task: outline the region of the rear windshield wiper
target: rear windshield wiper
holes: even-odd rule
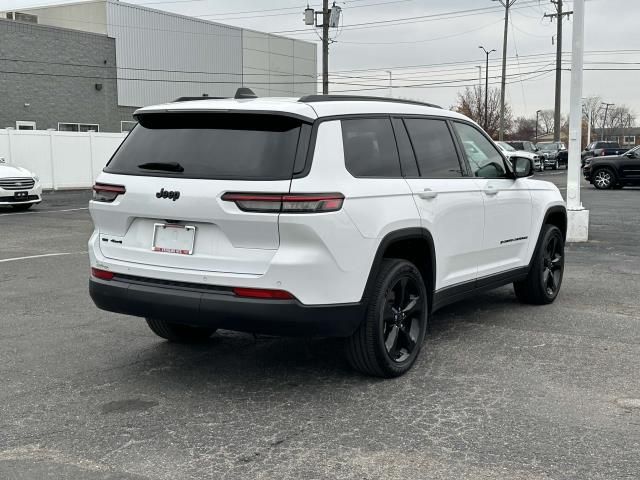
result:
[[[142,169],[151,170],[158,170],[174,172],[184,172],[184,168],[179,163],[175,162],[149,162],[138,165],[138,168]]]

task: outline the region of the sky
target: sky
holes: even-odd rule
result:
[[[331,30],[330,63],[331,93],[344,92],[373,95],[389,95],[389,70],[391,74],[394,96],[432,102],[448,108],[456,103],[457,95],[467,85],[478,85],[480,65],[484,76],[485,56],[479,46],[497,50],[490,55],[489,83],[498,88],[500,81],[504,20],[504,8],[495,0],[345,0],[336,2],[342,9],[341,28]],[[587,0],[585,24],[585,67],[583,96],[600,95],[605,102],[629,106],[636,116],[640,116],[640,96],[638,87],[640,78],[640,0]],[[555,13],[555,8],[549,0],[517,0],[511,9],[507,53],[508,63],[506,96],[515,116],[535,117],[536,110],[552,109],[554,104],[555,74],[555,43],[556,23],[542,17],[546,13]],[[307,0],[228,0],[127,0],[132,3],[261,31],[272,32],[317,43],[319,63],[321,59],[319,35],[321,31],[303,24],[303,12]],[[69,2],[57,0],[0,0],[3,9],[16,9],[38,5]],[[572,23],[571,19],[563,21],[564,68],[570,68]],[[570,71],[563,71],[562,106],[563,114],[568,114]],[[310,0],[309,7],[321,9],[322,0]],[[565,0],[564,10],[571,10],[574,1]]]

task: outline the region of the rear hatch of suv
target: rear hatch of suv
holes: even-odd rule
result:
[[[279,246],[278,208],[244,211],[239,203],[222,199],[224,193],[256,194],[256,201],[260,200],[258,195],[283,194],[289,192],[292,174],[304,168],[309,142],[311,126],[307,121],[281,114],[232,112],[161,112],[139,114],[137,125],[114,155],[98,179],[91,214],[99,234],[100,249],[107,258],[140,264],[202,271],[257,275],[265,273]]]

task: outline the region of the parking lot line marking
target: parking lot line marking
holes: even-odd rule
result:
[[[40,258],[49,257],[64,256],[82,254],[87,254],[87,251],[77,251],[75,252],[65,252],[45,254],[36,255],[10,258],[6,259],[0,259],[0,263],[3,263],[16,261],[33,259]]]
[[[23,215],[42,214],[47,213],[68,212],[86,210],[88,210],[88,207],[85,207],[81,208],[66,209],[54,210],[38,211],[22,212],[4,213],[0,213],[0,216],[19,215]]]

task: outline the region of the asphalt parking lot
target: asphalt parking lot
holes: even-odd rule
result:
[[[600,192],[584,184],[583,202],[591,211],[590,243],[568,245],[564,283],[556,303],[543,307],[520,306],[509,286],[449,307],[435,314],[421,357],[409,375],[387,382],[360,376],[348,369],[338,340],[296,340],[220,332],[204,345],[188,346],[165,343],[153,335],[142,320],[102,312],[94,307],[87,293],[88,269],[86,242],[93,227],[86,209],[89,192],[58,192],[46,195],[43,203],[26,214],[0,210],[0,479],[13,479],[471,479],[636,479],[640,477],[640,188]],[[561,186],[565,181],[565,170],[538,175]]]

